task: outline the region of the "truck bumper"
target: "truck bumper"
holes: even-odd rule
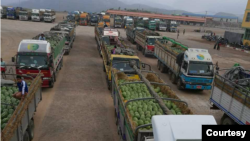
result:
[[[91,26],[93,26],[97,25],[97,23],[90,23]]]
[[[32,19],[32,21],[35,21],[40,22],[40,19]]]
[[[162,31],[166,31],[166,28],[160,27],[159,30]]]
[[[115,25],[115,27],[120,27],[121,29],[121,25]]]
[[[154,51],[149,50],[145,50],[145,54],[148,55],[154,55]]]
[[[43,80],[42,87],[46,88],[49,87],[50,87],[50,80]]]
[[[185,84],[185,89],[190,89],[203,90],[211,90],[212,87],[208,85],[205,86],[201,85],[195,85]]]

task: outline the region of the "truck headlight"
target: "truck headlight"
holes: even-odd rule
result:
[[[43,80],[50,80],[52,78],[48,77],[43,77]]]

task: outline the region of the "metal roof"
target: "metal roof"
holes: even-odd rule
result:
[[[231,19],[238,19],[238,17],[234,16],[227,16],[213,15],[200,14],[188,13],[184,13],[181,15],[190,16],[204,17],[220,18]]]
[[[180,16],[176,16],[161,14],[146,13],[138,12],[131,12],[119,10],[107,10],[107,13],[112,14],[128,16],[143,17],[153,18],[160,19],[165,19],[172,20],[185,21],[196,22],[205,23],[205,19],[204,18],[190,17]]]

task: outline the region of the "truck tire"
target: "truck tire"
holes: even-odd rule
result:
[[[103,72],[106,72],[104,62],[103,64]]]
[[[157,62],[157,67],[159,71],[160,69],[161,63],[159,59]]]
[[[166,71],[165,72],[166,68],[165,65],[162,63],[161,62],[160,69],[161,73],[165,73]]]
[[[50,83],[50,88],[53,88],[54,86],[54,81],[55,83],[54,76],[53,74],[52,80],[50,81],[51,85]]]
[[[34,137],[34,122],[33,118],[32,118],[28,126],[27,131],[29,135],[29,139],[32,140]]]
[[[233,120],[224,113],[223,117],[221,119],[221,125],[235,125],[237,124],[233,121],[235,120]]]
[[[139,44],[136,44],[137,50],[140,51],[141,51],[141,48]]]
[[[23,141],[30,141],[29,135],[27,131],[25,131],[25,133],[23,137]]]
[[[172,72],[171,78],[171,82],[174,84],[176,84],[176,75],[173,73]]]
[[[178,90],[182,90],[183,89],[183,85],[180,78],[177,80],[177,86]]]

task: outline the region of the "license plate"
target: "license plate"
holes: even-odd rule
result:
[[[201,89],[203,87],[201,86],[196,86],[197,89]]]

